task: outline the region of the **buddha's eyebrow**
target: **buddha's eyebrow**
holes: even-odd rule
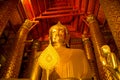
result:
[[[65,30],[63,28],[59,28],[59,30]]]
[[[54,30],[53,28],[52,32],[56,32],[55,28]]]

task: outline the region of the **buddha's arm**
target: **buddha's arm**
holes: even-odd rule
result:
[[[117,69],[118,67],[118,62],[115,54],[113,53],[111,53],[112,63],[112,65],[113,69]]]

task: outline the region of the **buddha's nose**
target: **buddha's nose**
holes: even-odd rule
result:
[[[53,40],[58,40],[59,38],[59,36],[57,34],[53,36]]]

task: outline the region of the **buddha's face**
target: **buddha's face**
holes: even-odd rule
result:
[[[63,28],[59,28],[61,27],[52,29],[51,34],[51,41],[53,45],[59,44],[63,44],[65,39],[65,29]]]

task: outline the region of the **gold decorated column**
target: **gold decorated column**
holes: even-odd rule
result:
[[[104,13],[109,25],[111,31],[116,44],[120,55],[120,0],[98,0],[100,1],[100,5],[102,6]]]
[[[105,41],[103,36],[101,32],[100,33],[99,25],[97,21],[93,15],[89,15],[87,16],[87,20],[89,24],[90,25],[88,25],[90,30],[91,38],[93,45],[96,59],[97,63],[98,70],[99,72],[100,80],[111,80],[112,79],[111,74],[102,64],[100,59],[101,55],[101,46],[105,44]]]
[[[31,80],[40,80],[41,79],[42,71],[42,70],[38,63],[38,58],[40,54],[40,52],[38,52],[40,49],[40,42],[38,40],[34,40],[33,43],[32,47],[32,51],[29,57],[28,66],[25,67],[28,67],[24,70],[23,77],[23,78],[27,78]]]
[[[29,32],[38,22],[36,21],[31,21],[27,19],[20,28],[17,34],[16,35],[14,42],[14,44],[10,46],[12,47],[12,48],[7,59],[6,60],[5,65],[2,66],[0,72],[0,78],[18,78],[19,73],[21,65],[23,54],[25,43],[27,36]]]
[[[84,33],[82,36],[82,39],[85,51],[89,62],[91,67],[92,73],[93,71],[93,76],[94,80],[99,80],[99,75],[97,66],[96,61],[95,55],[94,54],[92,45],[90,40]]]

